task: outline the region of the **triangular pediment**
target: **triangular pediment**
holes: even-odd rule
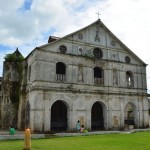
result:
[[[125,57],[129,57],[132,61],[133,64],[144,64],[145,66],[145,63],[137,56],[124,44],[104,25],[100,19],[95,22],[77,31],[58,39],[53,42],[47,44],[40,47],[38,48],[40,48],[56,52],[59,52],[59,50],[58,50],[61,45],[65,45],[67,48],[67,54],[80,55],[88,55],[92,57],[93,55],[93,50],[95,47],[99,47],[104,52],[104,56],[103,59],[107,59],[115,61],[126,61],[125,58]]]

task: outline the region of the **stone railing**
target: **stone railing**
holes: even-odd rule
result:
[[[103,84],[104,83],[104,79],[102,78],[94,78],[94,83],[97,84]]]
[[[56,80],[59,81],[65,81],[66,77],[65,74],[56,74]]]

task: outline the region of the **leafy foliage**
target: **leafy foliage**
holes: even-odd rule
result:
[[[11,53],[13,54],[6,54],[6,56],[4,58],[6,63],[5,63],[6,65],[5,66],[9,69],[8,65],[9,66],[12,66],[13,65],[17,71],[19,75],[19,81],[11,82],[9,81],[7,82],[10,82],[10,88],[11,86],[10,94],[10,98],[12,102],[12,104],[14,104],[18,107],[19,104],[20,92],[22,77],[22,72],[23,66],[22,61],[23,63],[24,58],[20,53],[20,55],[16,53]]]
[[[6,56],[4,58],[6,62],[22,62],[24,59],[25,58],[21,55],[17,56],[14,52],[13,54],[6,54]]]

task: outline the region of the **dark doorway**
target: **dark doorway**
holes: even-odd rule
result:
[[[61,101],[60,100],[56,101],[52,106],[51,111],[51,130],[54,130],[60,132],[58,131],[63,131],[67,129],[67,109],[66,105]]]
[[[102,105],[98,102],[97,102],[93,104],[91,114],[91,129],[94,130],[100,130],[104,129],[104,124],[103,113],[103,109]]]

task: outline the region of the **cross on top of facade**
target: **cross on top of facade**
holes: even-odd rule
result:
[[[99,18],[100,14],[99,12],[95,13],[98,15],[98,19],[100,19],[100,16]]]

